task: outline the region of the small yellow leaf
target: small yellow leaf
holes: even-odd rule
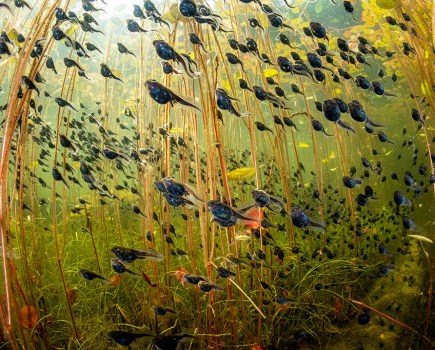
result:
[[[117,286],[121,284],[122,277],[121,276],[121,275],[116,273],[116,274],[111,275],[109,278],[110,283],[108,284],[111,286]]]
[[[268,68],[263,71],[264,75],[266,78],[271,77],[277,76],[279,72],[275,69]]]
[[[303,148],[308,148],[311,146],[309,144],[300,142],[298,145],[298,147]]]
[[[226,90],[228,91],[232,89],[231,88],[230,84],[228,80],[223,80],[222,83],[222,87]]]
[[[396,5],[396,0],[376,0],[376,3],[378,7],[382,9],[386,9],[388,10],[394,8]]]
[[[65,35],[69,37],[70,37],[78,30],[79,26],[78,24],[73,24],[65,31]]]
[[[256,171],[255,168],[239,168],[237,169],[236,169],[227,173],[227,178],[230,180],[239,180],[247,178],[252,176],[255,175]]]

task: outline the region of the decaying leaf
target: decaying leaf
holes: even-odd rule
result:
[[[31,329],[35,326],[39,318],[38,312],[37,312],[36,308],[32,305],[24,305],[24,306],[20,308],[18,316],[19,323],[20,323],[22,327],[26,328]]]
[[[68,288],[67,291],[67,296],[70,304],[74,304],[77,300],[77,290],[74,288]]]
[[[117,286],[121,284],[122,276],[118,274],[114,274],[109,277],[110,284],[109,282],[110,287],[111,286]]]

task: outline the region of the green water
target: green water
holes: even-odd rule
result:
[[[186,334],[179,349],[430,349],[434,345],[432,293],[434,221],[433,150],[434,72],[430,4],[423,1],[358,1],[354,8],[355,22],[342,4],[324,0],[296,2],[297,7],[291,10],[282,0],[268,3],[288,27],[274,27],[258,3],[234,1],[204,3],[214,15],[197,15],[198,20],[211,19],[221,30],[180,15],[177,2],[154,2],[169,27],[133,17],[133,1],[87,2],[106,11],[88,12],[98,21],[91,26],[105,34],[85,32],[83,26],[68,20],[56,23],[55,7],[76,13],[83,22],[82,1],[29,2],[32,10],[7,0],[12,12],[0,6],[0,26],[11,41],[0,40],[12,52],[0,54],[0,113],[2,139],[1,226],[1,347],[7,349],[111,349],[122,348],[110,336],[112,330],[149,334],[132,342],[129,349],[176,349],[158,344],[158,336]],[[352,132],[327,119],[314,103],[332,99],[359,100],[371,122],[383,125],[367,132],[364,125],[342,111],[341,121],[356,131]],[[189,53],[195,64],[190,77],[181,61],[167,60],[180,74],[165,75],[152,41],[164,40],[180,54]],[[116,273],[111,265],[114,245],[143,251],[153,249],[165,258],[123,262],[130,272]],[[187,193],[175,198],[189,204],[173,208],[154,184],[168,176],[186,185],[201,199]],[[180,103],[161,105],[151,98],[144,82],[154,79],[201,110],[189,108]],[[219,225],[205,202],[216,199],[258,222],[237,219],[235,225]],[[358,62],[354,65],[341,59],[336,38],[344,38],[351,49],[344,54],[356,60],[360,35],[368,40],[382,55],[363,54],[369,66]],[[257,98],[252,91],[238,87],[240,78],[277,96],[275,85],[284,89],[283,108]],[[324,66],[334,71],[340,82],[324,68],[325,82],[315,80],[306,54],[320,48],[317,43],[326,44],[328,53],[317,52]],[[258,187],[283,204],[241,212],[254,202],[251,192]],[[280,55],[298,66],[291,53],[298,53],[311,74],[286,73],[276,64]],[[228,38],[246,44],[247,38],[255,39],[260,54],[268,54],[271,64],[254,53],[231,49]],[[378,80],[391,96],[380,96],[356,86],[354,78],[361,75],[371,83]],[[225,89],[241,117],[237,117],[216,102],[215,89]],[[308,37],[302,29],[317,21],[325,27],[329,40]],[[297,206],[312,220],[308,227],[299,227],[291,217]],[[134,18],[144,29],[158,32],[130,33],[125,20]],[[65,68],[64,56],[77,61],[89,79],[79,75],[80,68]],[[104,62],[121,81],[101,76],[100,64]],[[351,189],[345,188],[342,178],[348,175],[362,183]],[[89,57],[79,57],[69,42],[80,42]],[[393,193],[400,190],[408,201],[399,207],[393,201]],[[70,39],[53,40],[52,28],[58,26]],[[188,33],[197,33],[206,50],[190,43]],[[22,76],[31,77],[41,94],[25,87]],[[78,272],[84,269],[107,279],[88,279]],[[290,119],[296,127],[277,124],[273,116]],[[407,31],[385,21],[388,15],[407,26]],[[244,66],[230,64],[225,53],[235,54]],[[54,98],[62,97],[76,108],[59,107]],[[118,52],[117,43],[122,42],[136,57]],[[47,55],[53,58],[58,74],[46,67]],[[321,121],[326,133],[313,130],[312,120]],[[279,34],[286,34],[293,48],[280,43]],[[422,115],[422,122],[414,121],[411,115],[413,107]],[[58,169],[66,184],[53,178],[52,168]],[[250,17],[256,18],[264,29],[250,27]],[[103,149],[118,153],[116,161],[105,156]],[[230,270],[230,278],[219,276],[218,267]],[[67,149],[59,137],[64,134],[73,146]],[[375,192],[358,203],[368,186]],[[405,228],[403,218],[411,218],[415,227]],[[384,132],[392,143],[381,142],[378,132]],[[416,182],[411,187],[404,183],[406,173]],[[85,43],[95,44],[103,53],[87,49]],[[255,123],[261,122],[271,130],[260,131]],[[291,84],[296,84],[303,94],[292,93]],[[167,308],[165,316],[156,312],[156,306]],[[339,67],[354,77],[346,81]],[[403,52],[403,41],[415,51]],[[372,168],[364,167],[361,157],[368,159]],[[83,163],[89,167],[92,179],[83,171]],[[47,82],[36,83],[38,71]],[[406,12],[413,21],[406,21],[401,13]],[[23,34],[25,41],[19,44],[17,34]],[[136,205],[142,214],[134,213],[131,205]]]

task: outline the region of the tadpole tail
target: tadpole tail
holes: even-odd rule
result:
[[[193,75],[191,75],[192,71],[191,72],[190,65],[186,61],[181,55],[177,54],[176,59],[176,61],[182,65],[184,70],[189,77],[193,78]]]
[[[259,221],[245,216],[239,213],[238,211],[234,210],[233,209],[234,216],[239,219],[248,221],[252,221],[259,222]]]
[[[373,122],[367,118],[366,122],[369,126],[378,127],[385,127],[384,125],[378,124]]]
[[[292,30],[294,33],[294,28],[288,25],[284,24],[282,24],[283,27],[288,28]]]
[[[78,111],[71,103],[67,103],[68,106],[76,112],[78,112]]]
[[[66,179],[62,179],[62,181],[69,190],[69,186],[68,183],[64,180]]]
[[[356,133],[354,129],[351,127],[347,125],[340,120],[337,123],[339,126],[349,131],[350,131],[355,134]]]
[[[13,15],[13,13],[10,7],[8,6],[10,5],[5,4],[1,3],[3,4],[0,4],[0,8],[2,8],[2,7],[6,9]]]
[[[33,10],[32,9],[29,4],[28,4],[24,1],[23,0],[23,5],[29,9],[29,10]]]
[[[209,53],[210,52],[206,50],[202,42],[200,45],[203,50],[205,53]]]
[[[284,1],[286,5],[287,6],[292,9],[297,8],[297,6],[292,6],[286,1],[288,0],[284,0]]]
[[[317,82],[314,78],[313,74],[312,73],[307,71],[306,74],[302,72],[300,72],[294,71],[295,74],[305,76],[311,78],[313,82],[316,82],[314,83],[319,84],[319,82]]]
[[[116,80],[121,81],[119,82],[124,83],[122,79],[119,78],[112,74],[112,77]]]
[[[389,140],[386,141],[386,142],[392,145],[396,148],[397,148],[397,145],[393,142]]]
[[[235,109],[234,106],[231,105],[229,110],[231,114],[235,115],[236,117],[240,117],[242,116],[240,112]]]
[[[243,64],[239,59],[240,66],[241,65],[242,70],[246,75],[246,72],[244,68]]]
[[[396,97],[397,99],[397,95],[396,95],[389,93],[385,92],[384,95],[385,96],[392,97]]]
[[[187,101],[183,99],[174,93],[172,93],[172,95],[175,101],[185,106],[186,106],[194,108],[199,111],[202,112],[201,109]]]

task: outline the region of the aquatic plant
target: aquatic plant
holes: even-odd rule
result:
[[[339,346],[357,339],[338,339],[335,333],[353,327],[372,327],[375,313],[397,327],[388,330],[387,345],[397,349],[404,333],[421,348],[434,346],[433,321],[433,251],[434,169],[434,56],[429,2],[365,0],[360,2],[301,1],[291,2],[228,1],[207,3],[188,0],[136,4],[125,2],[42,0],[36,3],[0,1],[0,106],[2,145],[0,168],[0,224],[1,230],[0,345],[10,349],[55,348],[104,349],[121,346],[175,349],[182,342],[193,348],[220,349],[234,347],[260,349]],[[401,300],[376,300],[385,281],[413,306],[426,308],[424,314],[400,313]]]

